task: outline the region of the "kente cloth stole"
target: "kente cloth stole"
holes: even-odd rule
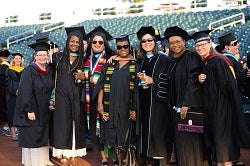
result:
[[[96,63],[96,64],[93,65],[95,66],[93,69],[92,64],[92,56],[90,56],[84,64],[85,83],[85,93],[86,103],[87,121],[87,126],[89,130],[90,128],[90,114],[91,110],[90,101],[91,100],[90,93],[90,84],[92,84],[95,86],[100,76],[103,66],[106,62],[105,53],[101,54]],[[99,134],[100,126],[100,120],[99,122],[100,117],[98,112],[97,111],[96,117],[97,121],[96,122],[96,130]]]
[[[110,88],[110,84],[112,77],[112,75],[116,65],[117,64],[113,62],[107,69],[106,73],[106,77],[104,81],[104,88],[103,86],[104,92],[104,112],[105,110],[104,114],[109,115],[109,98]],[[130,84],[129,82],[130,90],[130,107],[131,105],[130,112],[135,111],[135,107],[134,109],[132,105],[132,100],[133,100],[132,96],[134,92],[135,84],[135,61],[130,61],[129,69],[130,77]]]

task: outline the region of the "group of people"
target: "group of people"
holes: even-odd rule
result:
[[[16,73],[14,80],[20,81],[6,84],[16,86],[7,93],[16,97],[16,103],[8,108],[11,115],[9,127],[17,126],[19,133],[19,145],[22,149],[22,163],[27,166],[51,165],[49,153],[49,149],[52,148],[52,156],[58,159],[61,165],[77,165],[77,158],[87,155],[85,139],[88,132],[91,137],[93,149],[100,152],[102,166],[109,166],[109,158],[113,160],[113,164],[118,166],[124,164],[119,155],[119,148],[123,146],[128,130],[133,129],[132,133],[141,165],[156,165],[165,166],[171,153],[175,153],[178,166],[202,166],[211,165],[214,161],[218,166],[229,165],[245,165],[239,161],[241,145],[249,141],[245,120],[243,116],[243,105],[248,106],[246,85],[250,72],[245,64],[241,64],[238,50],[239,44],[235,36],[230,33],[223,35],[219,38],[219,44],[216,52],[209,34],[212,30],[200,31],[190,35],[184,30],[177,26],[169,27],[165,30],[163,38],[158,30],[151,26],[141,27],[136,33],[139,43],[137,49],[133,48],[127,34],[114,37],[106,30],[102,26],[98,26],[90,32],[86,34],[84,27],[74,27],[66,28],[67,36],[66,47],[61,51],[55,52],[51,51],[54,44],[47,35],[39,34],[34,44],[28,45],[35,51],[33,62],[26,67],[9,67],[8,72],[10,77],[15,74],[9,73],[14,70],[18,73],[22,72],[21,77]],[[179,119],[187,119],[190,126],[188,118],[191,111],[201,115],[202,130],[182,130],[178,127]],[[196,50],[186,47],[187,40],[194,40]],[[161,50],[158,44],[164,38],[169,47]],[[116,41],[116,49],[111,48],[108,42],[113,39]],[[14,132],[14,128],[10,131]]]

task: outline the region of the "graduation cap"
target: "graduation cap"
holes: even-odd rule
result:
[[[23,57],[23,55],[22,54],[17,52],[18,53],[12,53],[12,56],[15,57],[15,56],[19,56]]]
[[[129,35],[131,35],[135,33],[131,33],[129,34],[125,34],[112,38],[116,40],[116,43],[120,41],[128,41],[130,44]]]
[[[206,40],[211,40],[211,38],[209,34],[212,30],[205,30],[197,32],[196,32],[192,35],[189,37],[194,40],[195,44],[196,43]]]
[[[219,37],[218,36],[218,40],[219,44],[223,46],[223,45],[227,45],[232,41],[234,41],[238,39],[230,32],[228,32],[224,34]]]
[[[166,46],[169,47],[169,45],[168,40],[164,37],[163,37],[159,39],[160,43],[162,46]]]
[[[30,47],[33,49],[37,52],[38,51],[48,51],[50,48],[50,44],[49,44],[46,42],[36,42],[36,43],[28,45]]]
[[[104,34],[104,36],[105,36],[107,40],[111,40],[113,38],[112,35],[101,26],[99,26],[97,27],[88,33],[87,36],[89,38],[93,37],[92,36],[97,34],[100,33]]]
[[[35,41],[36,39],[36,43],[43,42],[48,42],[46,43],[50,44],[51,48],[56,48],[60,47],[57,45],[49,39],[50,32],[42,32],[44,33],[39,33],[34,35],[33,38]]]
[[[71,34],[72,34],[81,38],[82,38],[82,39],[87,41],[88,39],[85,31],[84,26],[80,26],[78,27],[65,27],[66,32],[68,36]]]
[[[169,40],[170,37],[174,36],[178,36],[182,37],[186,42],[188,40],[190,36],[189,36],[188,32],[184,30],[177,26],[172,26],[174,27],[170,27],[165,30],[164,35],[167,40]]]
[[[142,27],[138,30],[137,35],[138,39],[141,40],[141,39],[145,34],[149,34],[155,37],[157,41],[158,40],[160,39],[160,35],[159,31],[151,26],[146,26],[148,27]]]
[[[8,57],[10,54],[11,53],[7,50],[1,50],[0,52],[0,56],[3,57]]]

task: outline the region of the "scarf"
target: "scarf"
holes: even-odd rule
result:
[[[92,55],[88,58],[84,64],[85,83],[85,97],[86,103],[87,121],[87,126],[89,130],[90,128],[90,114],[91,110],[90,103],[90,85],[91,83],[94,87],[95,86],[100,76],[103,66],[106,62],[106,57],[105,52],[104,50],[97,59],[96,63],[94,64],[92,64],[92,59],[93,55]],[[96,118],[96,134],[100,133],[100,117],[98,112],[97,111]]]
[[[117,63],[114,62],[107,68],[106,73],[106,77],[104,81],[104,108],[105,112],[103,113],[108,116],[109,116],[109,100],[110,88],[110,84],[112,77],[113,72]],[[134,89],[135,85],[134,86],[135,80],[135,62],[134,60],[128,63],[130,63],[129,67],[130,79],[129,87],[130,85],[130,102],[133,102],[132,101],[132,94],[134,93]],[[131,109],[130,107],[130,112],[133,111],[135,111],[135,108],[133,108],[132,103],[130,103]]]

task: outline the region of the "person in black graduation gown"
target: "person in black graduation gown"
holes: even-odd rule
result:
[[[142,58],[142,60],[138,76],[141,76],[142,71],[145,70],[146,75],[145,81],[139,88],[139,108],[137,112],[137,133],[139,137],[138,150],[145,158],[147,160],[147,164],[152,164],[152,162],[157,161],[155,162],[162,165],[166,164],[167,150],[167,138],[168,140],[167,131],[167,117],[169,109],[168,108],[168,91],[167,72],[171,61],[168,56],[159,53],[157,42],[160,37],[159,31],[151,26],[146,27],[141,27],[137,32],[137,36],[140,42],[139,48],[138,50],[139,54]],[[144,90],[143,86],[148,86],[150,87]]]
[[[55,86],[53,100],[55,109],[52,114],[51,133],[50,143],[53,148],[53,156],[60,160],[63,164],[77,164],[77,157],[81,157],[86,155],[85,140],[86,120],[86,116],[83,102],[82,98],[82,94],[84,94],[83,88],[83,84],[82,80],[84,79],[83,68],[84,55],[83,44],[83,38],[86,34],[85,33],[84,27],[78,27],[77,29],[68,27],[70,28],[65,28],[68,36],[67,38],[66,45],[63,52],[57,52],[52,55],[52,64],[55,69]]]
[[[232,161],[238,160],[240,156],[240,142],[245,143],[250,140],[247,134],[246,125],[243,118],[242,106],[235,76],[234,70],[231,63],[229,59],[222,55],[217,53],[212,46],[212,42],[209,33],[212,30],[208,30],[204,31],[201,31],[191,35],[195,42],[195,46],[197,51],[203,59],[205,64],[202,72],[199,76],[199,80],[202,85],[203,93],[204,109],[206,113],[205,120],[207,123],[205,137],[211,144],[212,154],[212,158],[219,166],[228,165],[234,165]]]
[[[50,95],[53,88],[53,74],[46,62],[49,60],[49,44],[45,43],[33,43],[35,44],[28,45],[35,50],[34,58],[34,62],[25,68],[22,74],[21,78],[17,97],[16,102],[13,124],[18,127],[19,133],[19,146],[22,147],[22,163],[26,166],[32,166],[34,165],[39,166],[50,165],[49,156],[49,103]]]
[[[2,135],[6,135],[5,134],[9,129],[8,123],[7,108],[6,98],[7,94],[6,81],[6,72],[9,66],[8,58],[10,54],[11,53],[7,50],[1,50],[0,53],[0,121],[1,125],[3,122],[3,126],[0,130],[0,134]]]
[[[170,50],[174,53],[173,56],[174,63],[171,74],[170,92],[169,96],[171,108],[176,107],[181,109],[181,113],[174,116],[181,116],[181,118],[185,119],[188,112],[203,112],[202,107],[203,106],[202,99],[202,91],[201,86],[198,81],[198,76],[202,70],[202,60],[200,56],[193,50],[189,49],[184,46],[189,38],[189,34],[184,30],[177,26],[173,26],[166,29],[164,35],[168,41],[170,46]],[[203,134],[199,133],[185,132],[176,130],[175,135],[175,140],[177,156],[178,164],[181,166],[202,166],[208,164],[204,162],[203,149]],[[178,119],[179,117],[174,118]]]
[[[105,30],[102,26],[98,26],[91,31],[87,35],[89,39],[89,43],[86,52],[86,61],[84,62],[85,84],[85,98],[87,117],[87,127],[90,132],[92,142],[92,146],[94,151],[98,150],[101,154],[101,166],[105,166],[109,164],[107,159],[104,153],[104,145],[99,142],[100,134],[100,119],[99,114],[97,110],[97,98],[92,95],[103,68],[106,62],[111,56],[116,55],[115,51],[111,48],[108,41],[113,38],[109,32]]]
[[[14,112],[15,108],[16,98],[18,91],[21,74],[24,68],[23,59],[23,55],[20,53],[13,53],[12,56],[13,58],[8,69],[6,73],[7,83],[7,91],[8,91],[7,95],[7,99],[8,117],[8,123],[11,130],[11,136],[13,141],[18,141],[18,137],[16,133],[16,127],[14,126],[13,125]]]
[[[115,154],[118,150],[118,147],[122,146],[125,140],[125,137],[128,129],[132,124],[131,120],[136,121],[136,104],[138,97],[136,97],[137,93],[137,88],[136,84],[137,78],[137,74],[139,67],[138,63],[133,57],[131,47],[129,40],[128,35],[122,35],[116,38],[117,51],[118,57],[115,58],[111,64],[107,63],[102,70],[102,73],[96,85],[94,92],[93,97],[98,94],[98,104],[97,109],[100,114],[102,119],[101,123],[100,136],[100,142],[109,148],[114,148]],[[118,160],[115,157],[114,160]],[[115,164],[118,166],[118,163]]]

